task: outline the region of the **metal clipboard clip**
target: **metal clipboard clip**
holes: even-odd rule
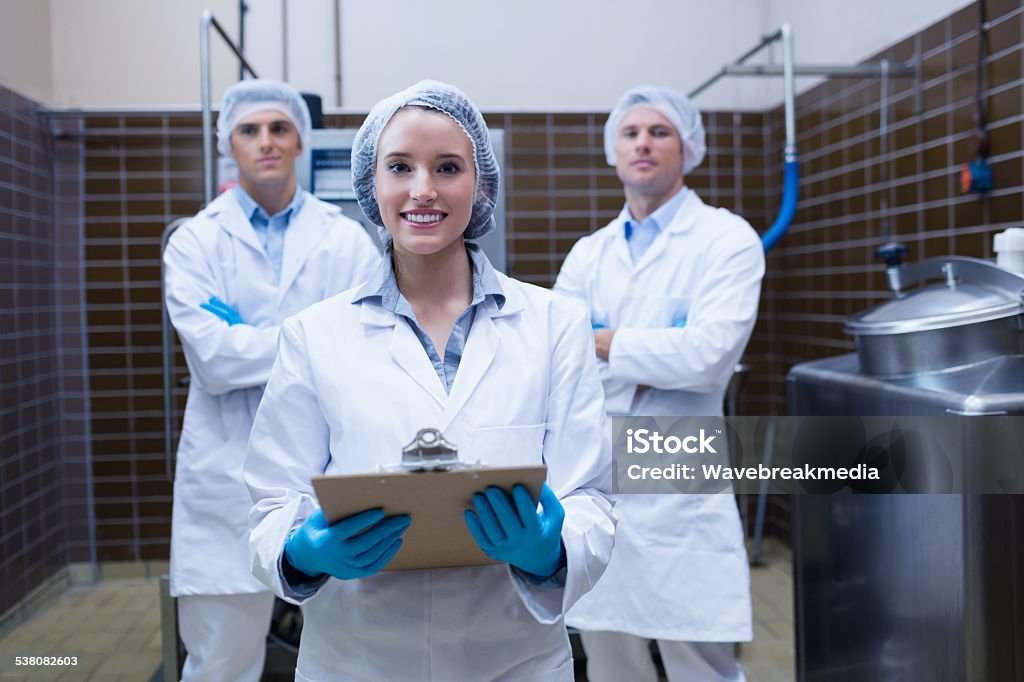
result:
[[[383,470],[409,472],[446,471],[454,469],[462,469],[484,466],[480,460],[470,463],[461,461],[458,456],[458,450],[456,445],[446,440],[440,430],[433,428],[420,429],[411,442],[402,449],[402,459],[399,465],[385,468]]]

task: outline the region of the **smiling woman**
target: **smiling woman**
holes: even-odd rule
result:
[[[399,287],[411,304],[418,321],[437,349],[443,349],[456,321],[472,300],[471,270],[463,236],[471,214],[476,178],[471,140],[452,118],[435,110],[408,106],[397,112],[381,133],[378,143],[378,158],[375,175],[379,211],[384,225],[392,239],[392,255]]]
[[[378,145],[378,160],[376,172],[377,194],[381,217],[394,242],[395,256],[400,261],[415,254],[424,256],[464,251],[462,236],[469,221],[476,178],[471,141],[454,120],[438,111],[416,107],[407,107],[396,114],[382,132]]]
[[[507,678],[567,682],[573,679],[572,657],[561,614],[591,588],[606,566],[612,543],[610,453],[590,325],[584,310],[566,299],[498,274],[474,241],[491,231],[500,174],[481,113],[463,93],[446,84],[424,81],[379,103],[369,114],[353,144],[353,184],[363,212],[376,224],[387,250],[377,273],[364,284],[297,315],[285,325],[278,358],[257,414],[244,472],[255,504],[250,519],[254,574],[283,597],[306,607],[296,679],[471,680]],[[424,520],[370,509],[328,525],[316,502],[310,481],[315,475],[362,473],[397,464],[407,441],[426,426],[440,427],[465,459],[505,465],[547,465],[547,480],[537,500],[524,487],[480,489],[466,513],[464,530],[496,564],[417,571],[385,572],[410,525]]]

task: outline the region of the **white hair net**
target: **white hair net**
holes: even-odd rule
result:
[[[375,179],[378,143],[381,133],[396,112],[407,106],[426,107],[446,114],[460,126],[472,143],[476,176],[472,212],[464,234],[465,239],[479,239],[495,228],[494,213],[500,185],[500,173],[486,124],[480,111],[464,93],[453,86],[438,81],[424,80],[404,90],[380,101],[373,107],[354,138],[352,153],[352,181],[359,205],[368,219],[376,225],[382,242],[387,245],[391,238],[383,223],[376,193]]]
[[[309,139],[312,127],[311,117],[305,101],[296,89],[284,82],[266,79],[239,81],[225,92],[217,122],[217,149],[222,155],[232,157],[230,137],[233,130],[240,120],[254,112],[268,110],[277,111],[287,116],[295,126],[300,138],[303,150],[308,149]]]
[[[682,173],[687,174],[703,161],[706,152],[705,133],[700,112],[692,101],[683,94],[669,88],[650,86],[640,86],[627,91],[619,100],[609,116],[604,128],[604,147],[608,165],[616,166],[616,141],[621,120],[628,111],[639,106],[647,107],[659,112],[669,120],[676,129],[681,139],[683,156]]]

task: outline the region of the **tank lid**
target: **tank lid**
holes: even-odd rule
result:
[[[955,327],[987,321],[1024,313],[1024,277],[1006,271],[986,261],[953,257],[925,260],[913,266],[919,282],[937,276],[943,278],[943,282],[919,288],[850,318],[843,327],[846,332],[855,335],[878,335],[899,334]]]

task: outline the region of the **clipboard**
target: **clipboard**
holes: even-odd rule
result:
[[[491,486],[497,486],[510,494],[514,484],[524,484],[536,501],[545,480],[547,469],[544,465],[510,467],[474,467],[443,470],[408,472],[383,472],[351,475],[314,477],[312,483],[326,520],[331,523],[370,508],[382,508],[386,515],[410,514],[411,525],[404,535],[402,548],[382,570],[395,571],[499,564],[482,552],[468,531],[463,515],[464,509],[471,509],[473,495]]]

